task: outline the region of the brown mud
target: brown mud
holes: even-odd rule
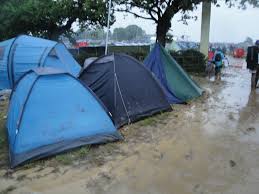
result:
[[[125,127],[121,130],[126,140],[120,142],[92,147],[88,151],[82,150],[79,155],[73,152],[68,153],[72,162],[65,164],[61,163],[55,158],[48,159],[43,162],[37,162],[31,165],[13,170],[8,169],[5,163],[0,170],[0,193],[35,193],[39,194],[51,193],[56,194],[60,193],[127,194],[242,194],[259,194],[259,91],[250,92],[249,72],[243,68],[230,67],[224,71],[222,81],[218,82],[211,82],[204,78],[196,78],[196,80],[206,91],[205,95],[187,105],[176,105],[173,112],[158,115]],[[67,157],[62,155],[58,157]]]

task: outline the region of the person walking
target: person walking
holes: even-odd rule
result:
[[[213,61],[215,65],[215,79],[216,81],[221,80],[221,70],[223,66],[223,60],[225,57],[223,53],[220,49],[217,49],[214,54]]]
[[[250,70],[251,76],[251,89],[254,90],[256,89],[258,81],[259,75],[259,40],[257,40],[254,46],[248,47],[246,60],[247,64],[247,68]]]

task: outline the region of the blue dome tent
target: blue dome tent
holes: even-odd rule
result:
[[[9,145],[10,161],[12,168],[28,160],[41,158],[65,151],[69,149],[88,144],[98,144],[122,139],[121,135],[115,128],[109,114],[99,100],[95,96],[90,89],[84,86],[75,78],[72,75],[48,68],[37,68],[39,69],[29,71],[20,79],[13,91],[10,100],[7,125]]]
[[[72,56],[63,44],[48,40],[25,35],[21,35],[17,37],[0,43],[0,89],[12,89],[17,81],[23,74],[31,69],[38,67],[52,67],[62,69],[77,77],[80,71],[80,65],[76,62]]]

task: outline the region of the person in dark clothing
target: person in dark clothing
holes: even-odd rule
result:
[[[225,57],[223,53],[222,53],[220,49],[216,49],[218,50],[214,53],[213,61],[215,65],[215,80],[221,80],[221,70],[223,66],[223,60]]]
[[[250,70],[251,74],[251,89],[254,90],[256,89],[259,77],[259,41],[258,39],[255,43],[255,46],[249,47],[248,48],[246,60],[247,64],[247,68]]]

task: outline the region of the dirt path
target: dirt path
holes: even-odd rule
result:
[[[56,193],[132,194],[219,194],[258,194],[259,182],[259,92],[250,93],[249,74],[246,70],[239,68],[229,68],[224,74],[223,81],[218,84],[202,79],[197,80],[210,94],[186,106],[175,106],[173,112],[154,117],[124,128],[125,141],[93,148],[93,158],[78,161],[71,165],[55,167],[51,166],[42,168],[39,164],[34,167],[9,172],[5,170],[0,170],[0,193]]]

